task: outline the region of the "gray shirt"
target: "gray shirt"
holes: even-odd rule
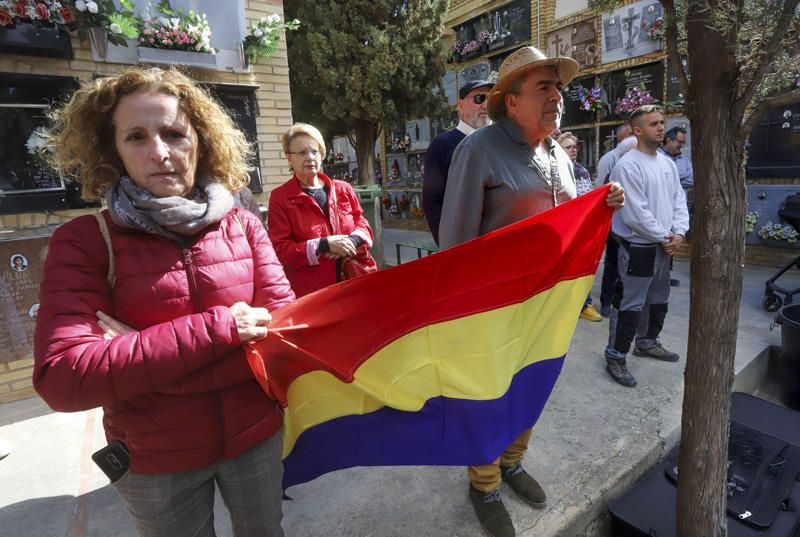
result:
[[[676,156],[671,155],[665,151],[663,147],[659,147],[658,150],[673,161],[676,165],[681,185],[685,189],[693,187],[693,169],[691,160],[686,156],[681,153]]]
[[[685,236],[689,223],[685,194],[680,184],[677,169],[674,162],[658,151],[655,155],[649,155],[634,148],[622,157],[614,167],[611,173],[611,180],[620,183],[625,190],[625,205],[613,214],[612,231],[621,238],[634,243],[667,243],[669,233],[679,234]]]
[[[441,249],[454,246],[549,209],[576,197],[575,177],[570,159],[560,146],[548,137],[546,141],[550,148],[549,161],[544,163],[536,156],[534,150],[522,137],[522,132],[516,124],[507,118],[501,118],[498,122],[477,131],[463,140],[455,150],[449,171],[439,231]],[[554,189],[553,170],[558,174]]]

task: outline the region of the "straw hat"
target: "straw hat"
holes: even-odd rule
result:
[[[549,58],[536,48],[531,46],[527,46],[519,49],[506,58],[502,63],[499,69],[499,79],[489,96],[488,111],[490,117],[496,120],[504,114],[505,108],[505,94],[507,89],[521,76],[536,68],[547,66],[551,66],[557,69],[562,84],[566,85],[576,76],[578,69],[578,65],[576,61],[570,58],[564,57]]]

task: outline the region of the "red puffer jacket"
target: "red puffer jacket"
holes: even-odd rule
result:
[[[316,254],[320,238],[335,234],[355,235],[361,238],[368,247],[372,246],[373,234],[354,191],[348,183],[331,179],[323,173],[318,173],[318,177],[329,187],[335,187],[336,208],[333,204],[332,196],[328,195],[329,218],[325,217],[324,213],[312,196],[303,191],[300,181],[295,177],[271,192],[269,201],[268,222],[268,233],[295,293],[299,297],[337,283],[336,261]],[[334,230],[334,211],[338,211],[341,232]]]
[[[77,411],[103,406],[106,438],[122,440],[132,452],[131,470],[140,473],[170,473],[206,467],[222,459],[232,458],[264,441],[281,428],[282,414],[274,401],[262,392],[253,377],[240,346],[237,329],[228,307],[238,301],[273,310],[295,299],[261,223],[245,211],[239,211],[241,226],[232,212],[218,223],[206,227],[187,249],[167,238],[115,226],[106,212],[115,258],[116,283],[111,290],[107,278],[109,266],[108,250],[94,217],[85,215],[58,228],[51,239],[41,287],[35,339],[34,387],[52,408],[59,411]],[[95,314],[100,309],[137,331],[105,340]]]

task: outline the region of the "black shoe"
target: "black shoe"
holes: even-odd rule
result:
[[[633,354],[640,357],[647,357],[668,362],[677,362],[680,358],[678,354],[667,350],[663,347],[660,341],[655,344],[655,346],[645,350],[641,349],[636,346],[634,346]]]
[[[611,377],[618,383],[627,387],[632,387],[636,386],[637,382],[634,376],[627,370],[626,362],[607,358],[607,370]]]
[[[670,279],[670,286],[672,287],[676,287],[680,286],[680,280],[676,279]]]
[[[520,462],[511,467],[501,467],[501,477],[517,495],[521,499],[532,506],[538,508],[542,508],[546,506],[546,494],[538,482],[523,469]]]
[[[503,503],[498,490],[487,493],[482,492],[470,486],[470,498],[478,519],[481,526],[487,534],[493,537],[515,537],[516,533],[510,517]]]

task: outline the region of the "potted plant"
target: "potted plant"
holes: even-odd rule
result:
[[[256,63],[259,57],[270,58],[277,49],[280,38],[282,32],[298,29],[300,24],[298,19],[286,22],[282,22],[279,14],[273,14],[269,16],[261,18],[259,22],[255,24],[251,27],[250,32],[243,40],[242,45],[246,64]]]
[[[172,9],[168,0],[161,0],[156,8],[160,15],[153,16],[148,5],[139,38],[139,59],[149,63],[176,63],[201,66],[216,64],[215,49],[211,47],[210,40],[212,33],[205,14],[199,14],[191,10],[187,13],[180,9]]]
[[[450,51],[449,63],[456,63],[461,61],[461,55],[463,44],[460,40],[456,40],[451,46]]]
[[[470,58],[478,54],[480,50],[480,44],[476,40],[472,40],[464,44],[462,48],[461,53],[463,58]]]
[[[408,216],[409,202],[407,198],[401,198],[398,200],[398,204],[402,218],[407,218]]]
[[[477,42],[479,43],[482,53],[488,52],[491,38],[490,32],[483,28],[477,35]]]

